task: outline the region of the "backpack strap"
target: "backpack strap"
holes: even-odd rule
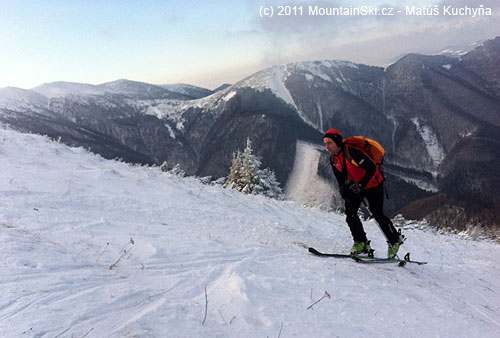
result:
[[[344,152],[344,154],[342,154],[342,160],[343,164],[342,167],[342,171],[340,171],[340,176],[336,173],[339,172],[335,167],[335,155],[330,155],[330,163],[333,169],[334,169],[334,173],[338,181],[339,185],[343,185],[343,181],[347,180],[347,171],[345,155],[344,149],[342,149],[340,153],[337,156]]]
[[[342,155],[343,161],[342,174],[345,180],[346,179],[347,181],[348,174],[347,174],[346,157],[346,151],[347,151],[345,146],[344,146],[342,151],[343,153],[343,157]]]
[[[379,183],[383,182],[385,179],[379,165],[377,165],[371,156],[365,151],[356,147],[351,147],[344,145],[344,149],[346,149],[345,153],[344,162],[344,167],[346,167],[345,164],[346,158],[354,167],[361,168],[367,170],[366,174],[369,178],[364,177],[360,183],[363,185],[367,185],[372,178],[378,173],[382,176],[380,180],[378,178]],[[349,153],[349,148],[356,150],[360,154],[356,157],[360,162],[358,163]],[[367,166],[374,168],[372,169],[368,169]],[[359,158],[362,154],[363,158]],[[367,179],[365,183],[365,178]]]
[[[344,155],[345,153],[344,160],[346,157],[348,161],[352,164],[357,167],[361,167],[360,166],[353,158],[349,153],[349,150],[350,146],[344,145],[344,150],[345,148]],[[365,151],[363,149],[355,148],[353,148],[363,153],[370,161],[376,165],[377,165],[370,155]]]

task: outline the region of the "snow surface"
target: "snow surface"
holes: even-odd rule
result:
[[[426,266],[408,265],[403,268],[390,264],[363,265],[348,259],[326,259],[310,255],[297,242],[302,242],[328,252],[347,252],[352,242],[343,215],[305,208],[294,202],[281,202],[202,184],[195,178],[182,178],[161,172],[158,168],[137,167],[103,159],[80,148],[70,148],[40,136],[0,130],[0,284],[0,331],[3,337],[334,337],[497,337],[500,331],[500,246],[495,243],[445,235],[408,223],[403,231],[408,238],[402,250],[412,252],[413,259],[429,261]],[[385,243],[376,225],[365,221],[368,235],[379,255],[383,255]],[[331,295],[307,309],[326,294]]]
[[[232,98],[237,94],[236,91],[231,91],[230,93],[223,97],[223,100],[226,101],[230,101],[231,99]]]

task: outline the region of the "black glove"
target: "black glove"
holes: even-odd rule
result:
[[[351,199],[360,198],[359,194],[361,190],[359,184],[355,182],[348,180],[347,180],[344,185],[340,188],[340,192],[341,196],[344,200]]]
[[[347,181],[346,183],[347,189],[349,189],[352,193],[357,194],[359,194],[361,190],[360,185],[357,183],[353,181]]]

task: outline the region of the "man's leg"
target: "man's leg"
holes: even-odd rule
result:
[[[345,205],[346,221],[349,227],[354,241],[357,242],[366,242],[367,240],[366,234],[364,230],[360,219],[357,213],[361,202],[361,198],[349,198],[345,200]]]
[[[399,238],[399,234],[393,225],[391,221],[384,213],[383,208],[384,195],[383,182],[379,186],[365,190],[364,195],[368,201],[369,205],[369,209],[378,224],[386,237],[388,242],[391,244],[398,242]]]

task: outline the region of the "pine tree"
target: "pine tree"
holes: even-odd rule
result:
[[[271,198],[279,199],[283,199],[283,192],[280,186],[280,184],[276,179],[274,171],[268,168],[261,171],[259,177],[264,190],[264,195]]]
[[[240,151],[238,150],[237,152],[233,152],[232,164],[230,170],[229,176],[228,176],[226,181],[223,185],[224,188],[228,187],[228,186],[233,189],[237,189],[240,192],[243,187],[239,190],[239,186],[242,176],[242,156]]]
[[[251,194],[263,194],[266,196],[273,198],[282,198],[282,191],[276,178],[274,172],[268,168],[260,170],[261,162],[253,153],[250,139],[247,139],[247,143],[243,152],[238,151],[233,154],[232,164],[230,169],[230,173],[227,180],[223,186],[232,188],[244,193]]]
[[[242,174],[240,186],[244,187],[240,191],[245,193],[254,194],[258,194],[263,188],[259,185],[260,181],[258,176],[261,163],[253,153],[253,150],[251,146],[251,142],[249,138],[247,138],[247,144],[241,156],[242,166],[241,168]]]
[[[168,171],[168,172],[172,174],[180,177],[184,177],[185,175],[185,171],[181,168],[180,164],[176,164],[172,169]]]

